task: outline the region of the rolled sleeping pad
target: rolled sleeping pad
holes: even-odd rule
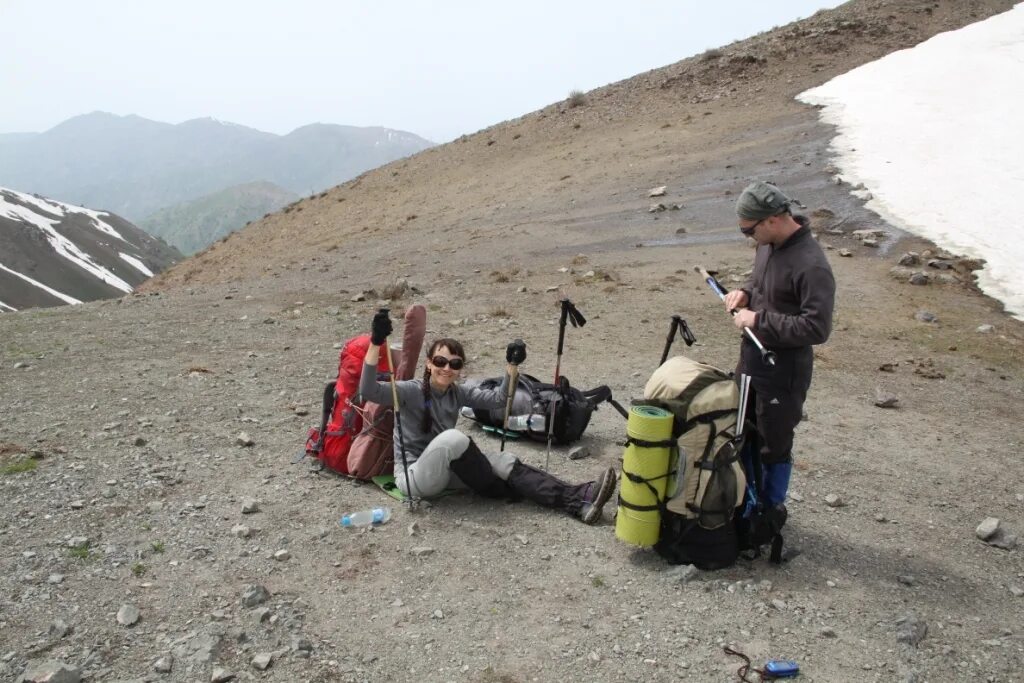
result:
[[[652,546],[660,539],[660,514],[659,505],[664,502],[669,480],[673,418],[671,412],[652,406],[632,406],[627,421],[627,431],[630,441],[625,448],[616,523],[616,536],[621,540],[641,547]],[[632,440],[655,444],[664,445],[639,445]]]

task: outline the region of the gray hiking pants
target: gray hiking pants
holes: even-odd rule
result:
[[[470,443],[470,438],[456,429],[449,429],[436,436],[427,446],[416,461],[408,467],[409,479],[412,483],[412,496],[422,498],[435,497],[448,488],[465,489],[469,487],[450,469],[450,463],[463,455]],[[512,454],[505,452],[495,454],[484,453],[496,475],[503,480],[507,480],[512,469],[517,460]],[[404,494],[410,495],[410,489],[405,479],[405,471],[399,463],[395,465],[395,483]]]

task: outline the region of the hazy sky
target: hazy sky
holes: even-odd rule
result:
[[[98,110],[176,123],[205,115],[281,134],[315,121],[355,125],[378,125],[407,130],[440,143],[561,100],[573,89],[587,90],[655,68],[840,4],[839,0],[787,0],[770,4],[755,0],[654,0],[647,2],[521,0],[516,2],[325,0],[252,1],[180,0],[161,2],[118,0],[0,0],[0,88],[5,102],[0,109],[0,132],[43,131],[70,117]]]

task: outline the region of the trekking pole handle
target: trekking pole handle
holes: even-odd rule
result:
[[[667,360],[670,349],[677,336],[683,340],[687,347],[692,346],[697,340],[686,320],[676,313],[671,318],[671,323],[669,332],[667,336],[660,363],[664,364]]]
[[[559,322],[559,332],[557,348],[557,353],[559,356],[563,353],[565,332],[567,322],[569,313],[569,306],[571,306],[569,299],[562,299],[560,303],[561,307]],[[557,372],[556,374],[556,382],[557,380]]]
[[[666,341],[661,358],[660,364],[664,364],[666,362],[669,352],[677,333],[682,318],[678,315],[673,315],[671,318],[671,323],[669,332],[667,336]]]

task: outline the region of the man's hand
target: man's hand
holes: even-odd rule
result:
[[[392,322],[391,322],[388,309],[382,308],[374,315],[371,326],[371,344],[378,346],[382,345],[393,330]]]
[[[731,312],[734,310],[741,309],[747,306],[749,302],[747,293],[743,290],[734,290],[727,293],[724,298],[724,303],[727,311]]]
[[[744,308],[737,311],[733,317],[733,321],[736,326],[742,330],[744,328],[753,328],[756,323],[757,313],[749,309]]]
[[[506,360],[509,364],[518,365],[526,360],[526,346],[522,339],[516,339],[506,347]]]

